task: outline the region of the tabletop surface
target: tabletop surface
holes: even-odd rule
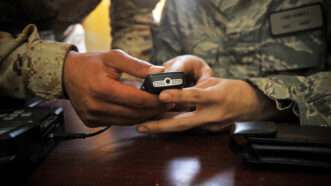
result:
[[[206,134],[184,133],[164,135],[148,135],[136,133],[135,127],[112,127],[109,131],[88,139],[61,142],[35,171],[29,181],[29,185],[38,186],[87,186],[94,185],[121,186],[187,186],[191,185],[212,186],[258,186],[262,185],[279,186],[330,185],[331,173],[295,168],[284,168],[252,167],[241,161],[229,148],[229,135],[225,133],[213,134]],[[66,102],[65,107],[65,125],[67,130],[74,132],[95,130],[85,128],[71,107]]]

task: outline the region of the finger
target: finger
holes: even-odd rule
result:
[[[137,108],[150,108],[159,107],[161,104],[158,100],[157,96],[154,95],[141,90],[135,87],[130,86],[126,85],[119,81],[111,79],[104,79],[103,81],[96,85],[94,93],[94,97],[100,100],[101,101],[105,101],[110,103],[114,103],[126,106]]]
[[[89,111],[90,115],[99,116],[109,116],[133,119],[137,121],[145,120],[156,116],[166,111],[167,107],[162,107],[150,109],[146,108],[147,109],[137,109],[123,106],[114,104],[109,104],[105,102],[98,102],[94,109]]]
[[[208,78],[206,79],[201,80],[193,87],[204,89],[211,87],[216,85],[222,81],[222,79],[216,78]]]
[[[159,94],[159,98],[162,102],[169,103],[177,103],[192,104],[207,103],[210,101],[207,94],[209,94],[205,90],[193,87],[189,88],[179,89],[168,90],[162,91],[160,95]]]
[[[206,121],[206,120],[201,113],[197,112],[187,112],[178,115],[172,118],[160,120],[158,121],[153,121],[144,123],[138,126],[138,131],[144,133],[156,133],[173,132],[177,132],[182,131],[196,127],[202,125],[207,122]]]
[[[199,81],[200,81],[204,79],[206,79],[212,77],[213,75],[214,74],[212,69],[208,66],[204,66],[200,71],[199,78],[200,76]]]
[[[220,123],[222,122],[218,123],[213,123],[206,125],[202,126],[202,128],[211,132],[219,132],[224,131],[230,129],[233,124],[233,122],[228,122],[230,123],[224,122]]]
[[[86,121],[86,125],[89,127],[96,127],[107,126],[118,125],[122,126],[133,125],[139,123],[138,121],[131,119],[119,117],[111,116],[90,116],[88,120]]]
[[[151,64],[146,61],[141,60],[131,56],[124,52],[120,50],[112,50],[112,51],[105,53],[104,58],[105,64],[110,67],[114,68],[119,71],[128,73],[128,74],[142,78],[143,78],[150,74],[163,72],[164,68],[160,66],[156,66]]]
[[[213,76],[213,72],[211,68],[200,58],[195,56],[187,55],[183,55],[185,56],[180,56],[170,60],[164,64],[166,70],[164,71],[174,72],[172,71],[179,72],[185,72],[185,73],[193,75],[195,79],[199,80],[202,79],[208,78]]]

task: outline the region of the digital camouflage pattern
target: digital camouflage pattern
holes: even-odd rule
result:
[[[326,60],[326,44],[321,31],[306,32],[285,37],[274,38],[270,35],[268,18],[269,12],[283,10],[321,1],[312,0],[167,0],[161,25],[154,36],[154,43],[153,62],[159,64],[173,57],[183,54],[195,54],[205,59],[217,73],[219,77],[245,79],[253,84],[266,95],[275,101],[280,110],[290,109],[299,116],[302,125],[331,125],[331,81],[330,64]],[[17,37],[1,31],[0,36],[0,93],[22,98],[35,95],[47,98],[59,97],[63,94],[62,83],[62,70],[65,56],[72,46],[60,43],[48,42],[40,40],[35,26],[30,25]],[[154,26],[151,20],[151,12],[157,1],[153,0],[130,0],[124,1],[112,0],[113,48],[119,48],[129,51],[132,55],[147,59],[151,48],[150,28]],[[24,0],[31,5],[24,12],[21,6],[16,6],[20,1],[10,1],[0,0],[0,9],[2,13],[0,17],[1,29],[11,28],[2,23],[22,23],[12,27],[16,29],[25,23],[22,15],[28,15],[28,10],[37,9],[45,5],[46,0],[40,4],[32,0]],[[85,15],[88,8],[83,6],[81,11],[70,11],[72,16],[65,15],[63,21],[54,21],[54,17],[50,16],[46,20],[38,13],[38,23],[47,23],[45,29],[49,25],[64,25],[81,19],[80,15]],[[43,11],[46,15],[58,15],[46,10],[64,10],[64,8],[53,0]],[[90,1],[94,6],[99,0]],[[66,5],[65,10],[73,10]],[[68,3],[75,1],[60,1]]]
[[[159,0],[111,0],[111,8],[110,12],[111,16],[112,40],[112,48],[117,49],[123,49],[131,55],[144,60],[149,60],[151,55],[152,44],[151,29],[155,26],[153,20],[152,16],[152,12]]]
[[[80,22],[101,0],[76,1],[78,0],[56,0],[52,1],[44,0],[26,0],[14,1],[0,0],[0,11],[1,9],[0,21],[0,94],[21,98],[25,98],[36,95],[47,99],[63,96],[62,79],[63,64],[67,53],[73,46],[61,43],[43,41],[39,37],[36,26],[41,29],[52,30],[57,37],[56,38],[61,40],[61,36],[64,30],[71,24]],[[112,4],[113,42],[114,48],[125,48],[132,54],[138,57],[147,59],[150,54],[152,45],[150,29],[153,25],[152,20],[152,11],[158,0],[132,0],[124,1],[112,0]],[[27,26],[22,33],[16,37],[14,34],[19,33],[29,23],[33,23],[37,26],[31,25]],[[137,43],[139,47],[131,47],[131,41]]]
[[[331,67],[327,60],[326,41],[322,30],[318,30],[294,34],[281,37],[273,37],[270,32],[269,17],[271,12],[289,9],[318,2],[322,3],[326,9],[331,7],[323,1],[313,0],[194,0],[167,0],[160,26],[154,36],[154,42],[153,63],[161,64],[173,57],[184,54],[193,54],[204,58],[215,71],[218,77],[242,79],[249,81],[267,96],[276,102],[277,108],[281,110],[291,109],[300,119],[301,125],[312,125],[331,126]]]

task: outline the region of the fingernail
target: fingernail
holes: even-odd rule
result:
[[[139,132],[144,133],[148,132],[148,128],[145,126],[139,126],[138,129]]]

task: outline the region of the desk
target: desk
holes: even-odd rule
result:
[[[313,185],[317,186],[330,185],[331,173],[325,173],[296,169],[278,169],[250,167],[239,160],[237,156],[231,152],[228,146],[229,136],[225,134],[209,135],[186,134],[166,135],[145,135],[137,133],[134,127],[114,127],[108,131],[98,136],[87,139],[62,142],[37,169],[33,174],[29,184],[35,186],[92,186],[96,185],[113,186],[186,186],[190,185],[213,186],[223,185],[230,186],[259,186],[263,185],[272,186],[296,186]],[[84,127],[68,103],[65,103],[65,123],[69,131],[93,130]]]

